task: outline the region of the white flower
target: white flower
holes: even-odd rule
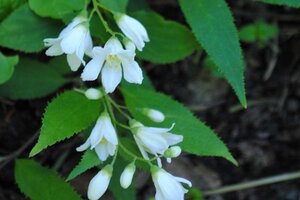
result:
[[[72,71],[76,71],[80,67],[81,63],[85,66],[85,61],[83,60],[84,54],[90,55],[92,50],[92,41],[89,30],[88,26],[88,18],[81,16],[77,16],[79,17],[74,18],[72,22],[65,28],[61,32],[57,38],[50,38],[44,39],[44,43],[46,47],[49,47],[46,52],[46,55],[51,56],[55,56],[62,55],[63,53],[67,54],[67,60],[70,67]]]
[[[151,168],[151,171],[152,179],[154,183],[156,189],[155,200],[184,200],[184,194],[188,192],[188,190],[183,187],[182,184],[183,183],[187,184],[190,188],[192,186],[191,182],[186,179],[179,177],[174,176],[164,170],[163,169],[153,165]]]
[[[91,100],[96,100],[100,99],[103,95],[101,91],[97,89],[93,88],[90,88],[86,90],[85,93],[84,93],[87,98]]]
[[[122,77],[122,67],[125,80],[131,83],[141,84],[143,79],[142,71],[138,64],[134,59],[135,53],[131,43],[129,42],[126,43],[126,50],[123,49],[122,45],[118,39],[112,36],[107,42],[104,47],[93,47],[93,58],[85,67],[81,77],[85,81],[89,81],[96,80],[102,68],[101,76],[102,82],[105,92],[109,93],[113,92],[118,85],[121,81]]]
[[[133,176],[135,172],[136,168],[135,164],[134,163],[133,161],[132,163],[128,164],[122,173],[120,177],[120,183],[122,187],[122,188],[127,189],[130,185],[132,182]]]
[[[112,175],[113,169],[114,168],[110,165],[106,165],[101,171],[96,174],[90,182],[88,188],[88,199],[91,200],[97,200],[104,194],[107,189]]]
[[[171,147],[165,151],[163,155],[167,158],[167,162],[170,163],[171,163],[171,158],[173,158],[178,157],[181,153],[182,150],[181,149],[179,146],[173,146]]]
[[[163,122],[165,118],[165,116],[161,111],[154,109],[144,109],[143,113],[153,121],[156,122]]]
[[[75,149],[78,151],[84,151],[90,147],[91,149],[95,149],[96,152],[100,160],[105,161],[108,157],[109,155],[113,156],[115,154],[116,146],[118,145],[118,141],[116,132],[111,122],[109,115],[105,112],[101,114],[101,115],[98,119],[89,137],[84,144]]]
[[[168,146],[174,145],[182,141],[183,140],[183,136],[170,133],[168,132],[174,127],[175,123],[169,128],[146,127],[142,124],[134,120],[133,119],[130,123],[134,138],[140,151],[145,159],[149,159],[147,152],[152,154],[158,157],[158,155],[163,155],[163,153],[170,147]],[[158,163],[160,167],[161,166],[160,159],[158,159]]]
[[[146,30],[144,26],[137,20],[127,15],[123,14],[116,14],[115,16],[116,22],[119,27],[122,31],[136,46],[139,51],[143,51],[142,50],[145,45],[145,42],[149,42],[150,41]]]

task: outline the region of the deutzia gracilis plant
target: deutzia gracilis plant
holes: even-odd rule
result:
[[[55,199],[82,199],[67,182],[93,168],[93,176],[86,182],[85,197],[91,200],[96,200],[110,194],[107,190],[118,200],[136,200],[136,176],[142,170],[149,174],[153,190],[150,195],[156,200],[182,200],[188,196],[193,184],[183,174],[178,174],[166,169],[166,165],[176,166],[172,160],[180,159],[182,152],[199,156],[222,157],[237,166],[237,162],[219,136],[208,126],[195,116],[188,108],[166,95],[155,90],[147,73],[146,67],[149,63],[156,66],[173,63],[184,59],[189,56],[195,58],[205,51],[232,89],[241,105],[246,108],[247,104],[245,92],[244,73],[245,66],[239,42],[238,33],[230,9],[224,0],[178,0],[178,5],[186,20],[184,25],[178,22],[166,19],[149,7],[145,0],[30,0],[21,2],[0,23],[0,46],[9,51],[6,56],[0,51],[0,96],[14,100],[29,100],[38,98],[51,97],[43,115],[38,140],[32,149],[29,156],[38,159],[48,147],[55,149],[60,141],[72,149],[68,152],[81,157],[77,165],[73,167],[65,181],[52,170],[43,167],[32,160],[18,160],[16,167],[16,178],[21,191],[31,198],[44,200]],[[20,52],[25,52],[19,55],[11,56]],[[64,151],[66,147],[58,149]]]

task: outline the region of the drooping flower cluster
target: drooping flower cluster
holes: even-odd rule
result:
[[[49,38],[44,40],[45,46],[49,47],[45,54],[49,56],[55,56],[66,54],[68,63],[72,71],[77,71],[81,64],[85,66],[81,75],[82,81],[95,81],[100,75],[103,88],[101,91],[95,88],[91,88],[82,93],[90,100],[98,100],[115,91],[123,77],[129,83],[141,84],[143,80],[143,74],[139,65],[135,60],[135,52],[137,48],[140,52],[144,48],[145,42],[149,42],[149,38],[146,29],[140,22],[133,18],[124,14],[115,14],[115,19],[118,26],[125,36],[122,42],[113,34],[103,47],[99,46],[93,47],[92,40],[89,29],[89,21],[87,17],[82,15],[77,17],[65,28],[62,31],[57,38]],[[145,126],[140,122],[134,119],[129,119],[129,126],[125,125],[131,132],[144,161],[150,165],[152,177],[156,190],[155,200],[183,200],[187,190],[183,187],[182,183],[192,186],[188,180],[174,176],[162,169],[162,157],[166,158],[170,164],[171,159],[180,155],[181,149],[177,144],[183,141],[183,136],[169,132],[174,128],[175,124],[168,128],[149,127]],[[91,200],[97,200],[104,194],[108,187],[113,171],[113,166],[119,143],[117,132],[115,126],[118,122],[112,117],[113,113],[108,111],[109,108],[105,104],[105,110],[98,118],[87,140],[75,150],[82,152],[88,149],[94,150],[101,161],[106,161],[110,156],[114,156],[112,163],[105,166],[94,177],[90,182],[88,188],[88,198]],[[120,185],[125,189],[130,186],[136,169],[134,157],[132,162],[126,166],[120,177]],[[145,108],[141,112],[154,122],[159,123],[165,121],[165,116],[160,110]],[[84,54],[92,58],[87,64],[84,60]],[[154,157],[157,161],[158,167],[152,163]]]

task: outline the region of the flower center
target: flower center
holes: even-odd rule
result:
[[[107,144],[108,141],[104,138],[101,138],[103,139],[99,142],[102,144]]]
[[[121,62],[121,60],[118,55],[113,54],[109,54],[106,59],[106,61],[109,67],[114,67],[116,68],[120,66]]]

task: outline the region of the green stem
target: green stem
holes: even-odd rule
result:
[[[92,0],[93,4],[93,8],[94,6],[93,11],[94,9],[97,14],[99,18],[103,24],[107,32],[111,34],[113,36],[117,35],[116,34],[109,26],[107,22],[103,17],[98,7],[102,7],[101,4],[98,3],[97,0]]]
[[[208,196],[210,195],[214,195],[231,192],[238,191],[250,188],[266,185],[289,180],[296,179],[300,178],[300,171],[298,171],[296,172],[288,173],[264,178],[253,181],[231,185],[223,187],[216,189],[211,190],[204,192],[204,195]]]
[[[121,109],[120,105],[117,104],[114,100],[109,97],[108,99],[112,105],[116,108],[119,113],[123,115],[123,116],[129,120],[131,120],[131,117]]]

